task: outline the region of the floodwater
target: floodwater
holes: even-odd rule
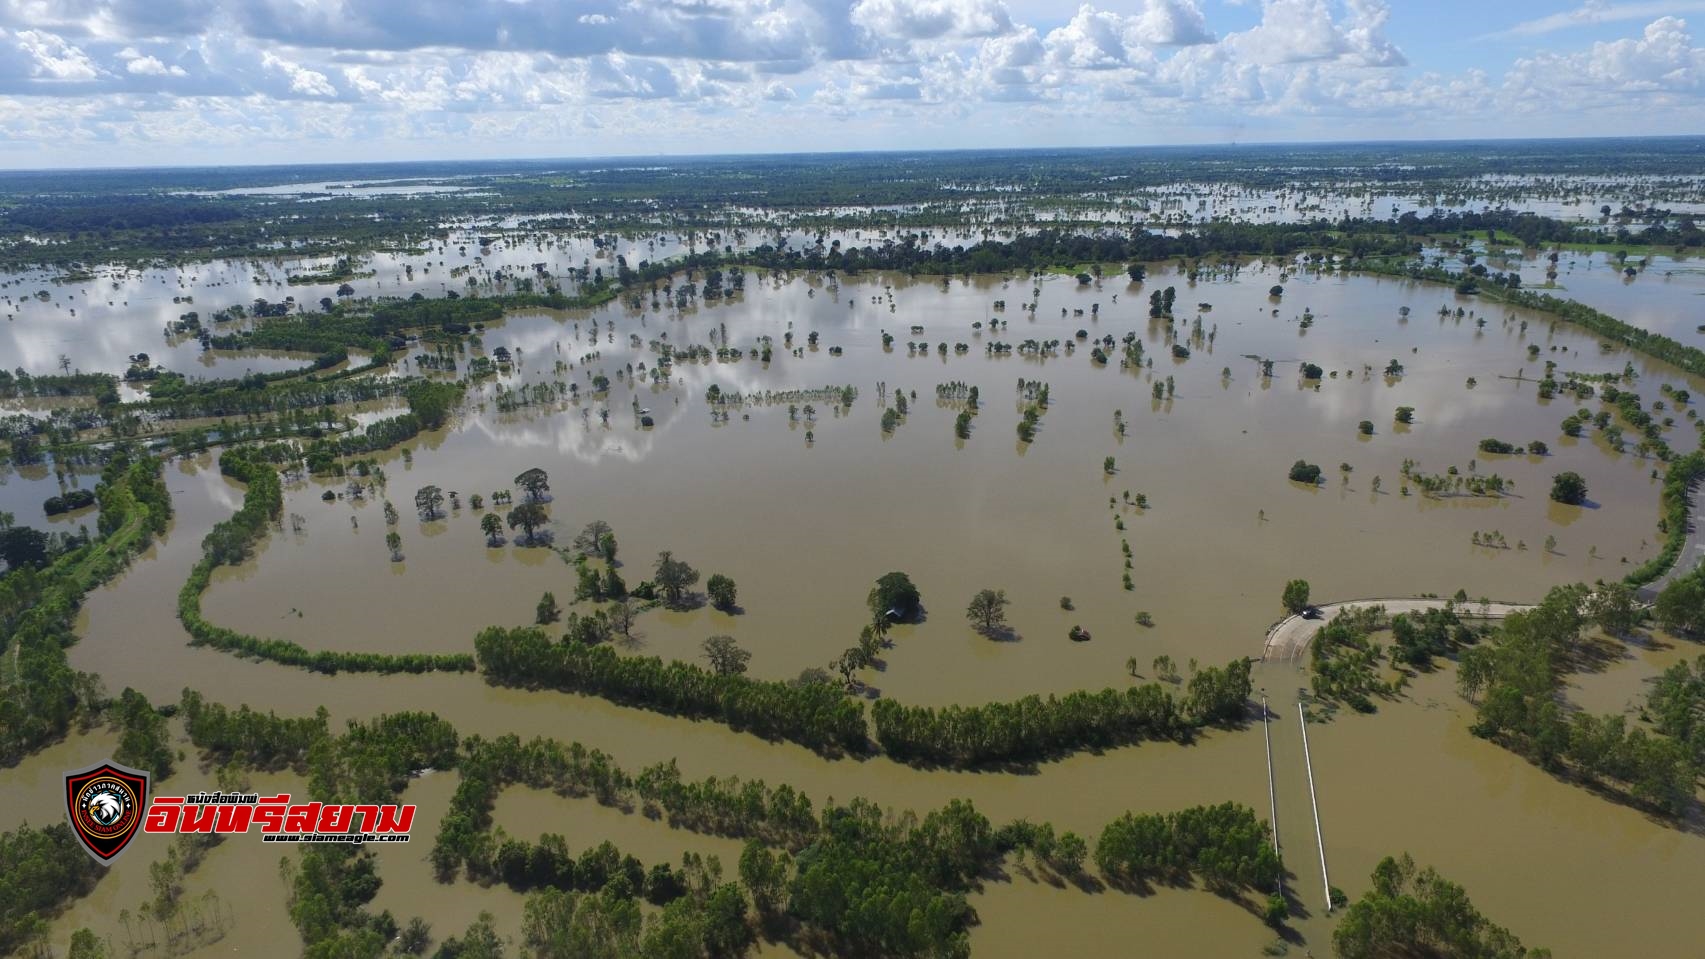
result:
[[[1494,309],[1485,326],[1436,311],[1482,306],[1438,287],[1358,277],[1293,275],[1280,303],[1267,297],[1279,268],[1248,265],[1238,278],[1191,283],[1157,265],[1144,285],[1046,278],[1034,322],[1022,310],[1032,282],[843,278],[841,286],[749,276],[743,297],[679,314],[613,306],[591,313],[513,315],[482,338],[521,355],[520,369],[478,389],[451,427],[381,456],[389,488],[360,502],[320,499],[345,481],[305,480],[286,492],[302,531],[276,532],[248,565],[218,572],[203,604],[212,622],[327,649],[463,652],[483,625],[528,623],[542,591],[569,604],[574,571],[548,549],[486,546],[468,496],[506,488],[528,466],[550,471],[552,528],[561,547],[594,518],[613,524],[630,586],[661,549],[738,582],[740,611],[646,612],[627,650],[690,659],[706,636],[727,632],[753,653],[752,674],[777,679],[823,664],[857,639],[870,582],[892,568],[908,571],[923,593],[925,621],[896,629],[866,692],[918,703],[970,703],[1128,683],[1127,659],[1146,680],[1157,655],[1214,664],[1256,652],[1286,579],[1306,577],[1320,600],[1454,592],[1531,602],[1556,583],[1617,577],[1657,549],[1655,463],[1558,430],[1574,402],[1534,395],[1544,357],[1581,372],[1637,370],[1648,402],[1665,382],[1702,394],[1705,385],[1532,313]],[[242,493],[204,455],[167,466],[177,512],[169,532],[85,605],[70,662],[165,703],[190,686],[219,701],[301,715],[324,703],[336,722],[406,709],[434,709],[465,733],[543,735],[607,750],[628,770],[676,757],[686,777],[735,775],[793,784],[819,803],[865,796],[893,808],[923,810],[966,796],[997,823],[1023,816],[1092,837],[1117,814],[1233,800],[1269,814],[1263,730],[1211,733],[1193,746],[1143,745],[1045,763],[1029,774],[920,771],[885,760],[826,760],[798,747],[577,696],[490,688],[477,675],[322,676],[187,647],[174,602],[207,530],[237,507]],[[1705,925],[1666,905],[1674,891],[1705,883],[1705,841],[1554,779],[1472,736],[1445,672],[1371,717],[1347,716],[1309,730],[1332,883],[1357,896],[1378,857],[1407,850],[1464,884],[1487,915],[1562,956],[1614,954],[1636,940],[1655,952],[1705,939]],[[1247,910],[1209,895],[1170,891],[1147,897],[1057,889],[1015,869],[974,896],[978,955],[1033,955],[1047,943],[1104,951],[1135,941],[1212,955],[1252,955],[1273,937]],[[1274,696],[1273,742],[1281,838],[1310,949],[1330,948],[1293,703],[1284,700],[1301,677],[1265,666],[1257,678]],[[562,831],[576,850],[603,836],[644,859],[735,847],[583,801],[512,788],[498,800],[498,821],[517,836]],[[512,935],[520,920],[512,892],[435,884],[419,844],[384,851],[379,908],[429,915],[443,936],[490,907]],[[630,387],[625,364],[656,361],[628,337],[708,345],[725,324],[730,345],[776,344],[772,362],[678,363],[668,384]],[[1050,358],[984,355],[985,343],[1072,339],[1075,330],[1142,337],[1154,372],[1092,366],[1088,344]],[[1516,481],[1514,496],[1432,500],[1400,492],[1403,459],[1431,472],[1475,467]],[[816,421],[790,421],[786,401],[730,406],[728,422],[713,422],[705,391],[746,393],[855,385],[852,409],[815,395]],[[1175,361],[1146,294],[1176,285],[1181,330],[1197,315],[1218,336]],[[1007,590],[1012,637],[991,642],[968,628],[961,606],[982,587]],[[1638,655],[1580,683],[1619,709],[1658,664]],[[69,742],[0,775],[6,793],[88,761]],[[584,398],[500,411],[498,384],[576,382]],[[1018,443],[1018,379],[1048,381],[1052,400],[1033,443]],[[936,383],[976,383],[983,403],[969,440],[954,439],[955,405],[936,403]],[[282,911],[274,862],[224,843],[201,868],[241,859],[261,877],[260,905]],[[413,515],[413,490],[428,483],[461,493],[462,508],[428,524]],[[454,787],[453,775],[432,775],[409,786],[431,832]],[[1569,468],[1588,478],[1591,506],[1562,508],[1545,497],[1552,474]],[[879,384],[918,393],[904,422],[883,433]],[[1483,437],[1549,443],[1549,457],[1480,455],[1475,445]],[[388,497],[401,513],[402,563],[389,560],[381,502]],[[1325,483],[1311,490],[1284,477],[1298,457],[1323,466]],[[107,908],[142,895],[141,874],[96,892]],[[1302,359],[1339,372],[1314,388],[1297,376]],[[1122,589],[1121,535],[1131,543],[1133,591]],[[1694,449],[1691,425],[1678,415],[1671,445]],[[1509,548],[1473,546],[1473,532],[1500,531]],[[1148,509],[1107,505],[1127,490],[1147,496]],[[1151,377],[1171,377],[1174,397],[1154,401]],[[591,398],[591,375],[614,380],[607,399]],[[1267,382],[1246,354],[1278,361]],[[1416,408],[1413,426],[1392,422],[1398,405]],[[1380,375],[1393,357],[1407,368],[1400,379]],[[1065,638],[1074,623],[1093,634],[1086,644]],[[635,403],[657,420],[642,429]]]
[[[1532,253],[1520,264],[1525,284],[1562,297],[1577,300],[1633,325],[1697,347],[1705,343],[1705,336],[1697,329],[1705,319],[1705,261],[1695,257],[1652,255],[1642,269],[1639,264],[1646,256],[1631,256],[1623,262],[1612,251],[1560,253],[1554,289],[1543,286],[1549,264],[1539,253]],[[1638,275],[1630,279],[1622,272],[1626,266],[1636,266]]]
[[[1435,288],[1361,278],[1293,278],[1276,318],[1265,291],[1277,274],[1255,270],[1234,282],[1188,284],[1164,275],[1133,291],[1121,278],[1096,289],[1048,278],[1034,324],[1018,315],[1028,281],[897,285],[892,314],[880,279],[844,284],[838,294],[803,283],[749,283],[743,303],[701,309],[684,320],[600,310],[595,346],[586,319],[526,315],[487,331],[485,348],[508,347],[523,358],[516,382],[573,381],[589,398],[502,413],[489,383],[454,427],[381,457],[388,488],[359,502],[321,499],[345,481],[309,481],[289,491],[285,510],[303,518],[303,532],[276,536],[252,564],[217,572],[204,609],[214,621],[324,649],[464,651],[483,625],[527,623],[542,592],[572,597],[573,569],[547,549],[488,548],[467,497],[511,487],[513,476],[536,464],[553,474],[552,523],[559,547],[589,520],[610,521],[621,544],[622,577],[637,584],[661,549],[738,583],[742,612],[651,612],[640,619],[635,651],[691,659],[705,636],[728,633],[753,652],[752,674],[779,679],[825,663],[856,640],[870,582],[889,569],[907,570],[922,591],[928,620],[898,629],[869,685],[908,702],[978,702],[1126,682],[1126,659],[1221,662],[1254,650],[1287,579],[1302,575],[1327,599],[1452,592],[1531,601],[1556,582],[1618,576],[1656,550],[1654,461],[1561,436],[1558,424],[1575,404],[1536,399],[1529,342],[1569,371],[1620,370],[1625,355],[1601,356],[1595,340],[1530,316],[1526,336],[1498,310],[1485,329],[1435,311],[1457,299]],[[677,364],[671,386],[615,384],[607,401],[590,399],[589,376],[656,359],[627,347],[628,334],[704,344],[725,322],[733,345],[822,331],[818,351],[761,362]],[[984,356],[983,343],[1072,338],[1077,328],[1143,335],[1154,371],[1093,367],[1086,346],[1051,359]],[[750,404],[713,424],[705,390],[756,392],[853,384],[860,392],[849,413],[817,396],[815,422],[788,419],[787,402]],[[1172,359],[1142,292],[1174,283],[1217,339],[1185,361]],[[1404,459],[1429,472],[1474,468],[1516,481],[1512,497],[1435,499],[1401,495]],[[1011,641],[989,642],[966,626],[961,605],[981,587],[1007,590]],[[1052,401],[1033,444],[1017,442],[1018,379],[1049,381]],[[954,439],[955,404],[937,404],[937,383],[976,383],[984,404],[969,440]],[[463,507],[427,524],[412,515],[413,491],[426,483],[459,492]],[[1551,475],[1571,468],[1589,479],[1592,508],[1559,507],[1546,497]],[[878,383],[918,394],[892,434],[881,431]],[[1484,437],[1548,443],[1551,456],[1484,456],[1475,446]],[[388,560],[382,499],[401,512],[402,563]],[[1322,465],[1327,479],[1311,491],[1284,474],[1298,457]],[[1008,299],[1011,328],[973,332],[997,298]],[[1340,372],[1314,389],[1297,374],[1302,358]],[[1677,375],[1636,361],[1646,396]],[[1123,590],[1121,538],[1131,543],[1133,590]],[[1152,379],[1174,377],[1174,398],[1154,401]],[[1473,534],[1497,530],[1509,548],[1476,547]],[[473,600],[448,606],[435,600],[450,583]],[[1245,354],[1279,360],[1269,382]],[[973,346],[965,356],[935,352],[943,339]],[[930,341],[930,356],[908,356],[907,339]],[[1396,356],[1407,374],[1389,382],[1380,372]],[[1085,645],[1065,639],[1075,623],[1096,637]],[[634,403],[653,411],[655,428],[639,427]],[[1416,408],[1414,425],[1393,422],[1398,405]],[[1679,450],[1696,443],[1681,426],[1669,433]],[[1148,497],[1147,510],[1123,505],[1125,491]],[[1153,629],[1133,624],[1138,610],[1154,616]],[[890,352],[880,346],[883,328],[898,336]],[[1315,323],[1298,330],[1305,305]]]
[[[1696,888],[1705,876],[1705,841],[1696,818],[1685,830],[1663,825],[1644,814],[1558,780],[1467,731],[1473,711],[1454,694],[1454,675],[1442,670],[1415,683],[1407,701],[1368,717],[1347,717],[1325,724],[1310,724],[1309,739],[1331,881],[1356,897],[1378,859],[1406,851],[1466,888],[1476,907],[1532,945],[1549,946],[1557,956],[1602,956],[1638,953],[1683,955],[1705,939],[1705,919],[1677,908],[1677,890]],[[1306,796],[1289,805],[1281,791],[1280,816],[1287,866],[1310,875],[1304,858],[1317,854]],[[1302,773],[1294,763],[1280,762],[1281,740],[1297,738],[1294,703],[1276,704],[1273,730],[1278,780],[1296,782]],[[1312,920],[1301,925],[1311,942],[1325,941],[1324,922]],[[1299,890],[1317,914],[1322,896],[1317,885]]]
[[[58,532],[74,533],[85,524],[93,533],[99,514],[98,504],[49,516],[45,513],[45,500],[78,489],[92,490],[99,480],[99,470],[92,467],[67,467],[63,482],[56,476],[51,461],[25,465],[0,465],[0,513],[10,513],[15,523]]]
[[[524,896],[502,885],[482,886],[462,879],[449,883],[437,882],[429,858],[434,839],[460,780],[454,772],[430,772],[410,782],[398,802],[417,805],[410,843],[373,845],[383,883],[369,907],[370,912],[390,911],[401,927],[416,915],[429,921],[435,941],[459,935],[485,912],[491,912],[500,935],[520,938]],[[538,838],[524,832],[519,835],[530,840]]]

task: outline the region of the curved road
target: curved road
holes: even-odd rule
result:
[[[1701,542],[1697,519],[1705,505],[1705,483],[1695,483],[1689,491],[1689,506],[1687,522],[1687,533],[1683,547],[1676,560],[1664,574],[1637,591],[1640,600],[1647,603],[1653,602],[1660,591],[1677,577],[1693,571],[1705,554],[1705,543]]]
[[[1348,609],[1383,606],[1390,617],[1402,613],[1416,613],[1445,607],[1449,601],[1444,599],[1391,599],[1360,600],[1321,605],[1317,618],[1305,618],[1300,615],[1292,615],[1281,621],[1268,631],[1262,659],[1268,661],[1297,662],[1313,638],[1329,621]],[[1533,609],[1532,605],[1495,602],[1483,607],[1479,602],[1457,603],[1467,618],[1501,619],[1511,613]]]

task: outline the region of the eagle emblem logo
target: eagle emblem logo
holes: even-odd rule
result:
[[[109,761],[65,774],[68,819],[73,831],[86,851],[99,863],[109,864],[125,849],[137,831],[143,816],[149,782],[149,773]]]

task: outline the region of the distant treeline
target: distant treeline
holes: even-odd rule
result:
[[[406,346],[405,333],[467,334],[477,325],[500,320],[505,311],[533,308],[562,309],[594,307],[610,301],[617,293],[607,282],[586,286],[577,295],[555,290],[543,293],[518,293],[487,297],[464,297],[454,292],[443,298],[426,298],[418,293],[407,299],[384,299],[368,304],[334,305],[330,311],[295,313],[259,320],[253,328],[210,337],[210,347],[223,350],[270,349],[334,355],[339,351],[358,349],[371,353],[383,363],[392,351]]]
[[[1314,251],[1341,253],[1352,258],[1417,255],[1428,238],[1490,232],[1517,237],[1530,246],[1566,243],[1603,243],[1607,235],[1551,218],[1505,210],[1480,213],[1436,211],[1425,216],[1410,212],[1394,219],[1347,218],[1286,223],[1215,223],[1171,234],[1146,231],[1043,229],[1006,240],[985,240],[969,244],[932,243],[916,232],[880,244],[786,247],[764,244],[739,252],[700,252],[662,262],[641,262],[636,268],[620,267],[617,277],[628,291],[676,273],[745,265],[774,270],[837,271],[852,274],[873,269],[933,275],[1027,272],[1097,263],[1125,264],[1221,256],[1288,256]],[[1695,228],[1685,234],[1695,244],[1703,239]]]
[[[96,397],[101,403],[118,402],[118,376],[104,373],[32,374],[20,368],[15,371],[0,369],[0,398],[58,397],[87,395]]]
[[[584,222],[725,224],[732,204],[760,208],[760,215],[833,212],[834,207],[899,206],[882,214],[892,221],[934,213],[1020,220],[1039,208],[1101,207],[1187,182],[1270,189],[1327,184],[1379,185],[1420,196],[1517,197],[1522,188],[1489,186],[1478,178],[1495,175],[1556,179],[1696,173],[1700,148],[1696,137],[1554,141],[1400,143],[892,152],[670,158],[653,163],[612,165],[598,161],[505,161],[89,172],[10,173],[0,179],[0,238],[50,236],[55,244],[6,249],[6,258],[105,263],[117,258],[247,256],[274,252],[281,241],[300,257],[352,251],[443,233],[443,223],[482,217],[560,218],[569,209]],[[467,191],[364,196],[361,201],[290,204],[284,217],[276,196],[190,192],[400,177],[455,182]]]

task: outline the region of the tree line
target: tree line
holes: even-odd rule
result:
[[[460,337],[480,325],[500,320],[506,310],[537,308],[562,309],[594,307],[615,298],[614,290],[596,284],[574,296],[555,290],[544,293],[512,293],[485,297],[463,296],[451,290],[445,297],[428,298],[418,292],[407,298],[386,298],[354,304],[336,304],[320,312],[298,312],[263,319],[250,328],[209,338],[210,347],[223,350],[270,349],[327,354],[356,349],[373,354],[376,363],[387,363],[392,351],[407,347],[404,334],[419,331]]]
[[[1699,770],[1687,744],[1669,736],[1652,734],[1641,728],[1629,729],[1623,715],[1597,716],[1585,712],[1569,713],[1560,693],[1567,662],[1579,655],[1587,596],[1582,587],[1557,587],[1534,610],[1510,614],[1493,638],[1465,651],[1459,661],[1458,684],[1463,694],[1476,704],[1476,721],[1470,729],[1477,735],[1501,743],[1548,770],[1603,784],[1632,801],[1670,816],[1681,816],[1692,808]]]
[[[693,718],[707,718],[768,738],[784,738],[829,755],[867,751],[870,744],[862,706],[831,683],[759,681],[734,671],[707,670],[693,664],[654,657],[624,657],[607,645],[591,645],[568,637],[555,642],[539,627],[493,627],[485,629],[474,639],[478,664],[489,683],[530,688],[546,687],[601,696],[615,702]],[[1203,668],[1190,678],[1181,704],[1158,684],[1047,697],[1030,696],[1011,703],[941,708],[907,706],[884,698],[873,706],[876,740],[891,757],[902,762],[959,767],[1031,761],[1068,752],[1151,739],[1186,738],[1195,726],[1238,723],[1245,715],[1251,688],[1249,660],[1240,658],[1225,666]]]
[[[1627,575],[1623,581],[1632,586],[1641,586],[1654,581],[1675,565],[1686,542],[1690,507],[1689,492],[1694,483],[1705,477],[1705,452],[1696,451],[1672,460],[1666,471],[1659,502],[1660,513],[1659,526],[1665,537],[1662,549],[1657,555]]]
[[[1229,802],[1214,806],[1201,806],[1170,813],[1146,814],[1126,813],[1106,826],[1096,844],[1094,859],[1100,871],[1116,884],[1141,887],[1153,882],[1185,886],[1198,879],[1213,891],[1232,892],[1241,889],[1267,891],[1276,889],[1284,870],[1274,846],[1270,826],[1247,807]]]
[[[1251,690],[1250,661],[1241,658],[1221,667],[1203,667],[1190,679],[1181,704],[1157,682],[1120,690],[1074,691],[1063,696],[1027,696],[1011,702],[942,707],[908,706],[889,699],[878,700],[872,708],[877,740],[891,757],[906,763],[960,767],[1029,762],[1083,749],[1103,748],[1150,739],[1186,739],[1197,726],[1235,723],[1243,719]]]
[[[94,491],[102,510],[97,525],[99,537],[59,555],[43,568],[27,563],[9,569],[0,579],[0,656],[10,661],[13,677],[0,699],[0,766],[7,766],[66,733],[75,720],[92,718],[106,700],[97,677],[71,669],[64,650],[77,641],[74,620],[87,591],[111,579],[166,526],[172,510],[158,460],[121,451],[108,462]]]
[[[737,673],[719,673],[680,661],[667,662],[657,657],[622,657],[609,646],[550,640],[543,630],[531,627],[511,629],[493,626],[475,636],[477,661],[488,682],[502,686],[545,687],[596,695],[621,703],[687,717],[713,719],[767,738],[787,739],[828,754],[864,751],[868,743],[863,707],[826,682],[797,684],[752,679]]]
[[[211,623],[202,616],[201,597],[210,584],[213,570],[222,565],[238,565],[245,561],[283,511],[282,485],[277,470],[270,464],[252,457],[246,448],[226,450],[220,457],[221,472],[247,485],[242,506],[228,519],[216,524],[203,540],[203,553],[179,593],[178,614],[195,645],[203,645],[224,651],[319,672],[383,672],[472,671],[475,661],[468,654],[368,653],[325,650],[311,651],[290,640],[257,637]]]
[[[1419,870],[1407,852],[1398,858],[1386,857],[1373,869],[1371,889],[1346,910],[1332,934],[1333,947],[1340,959],[1382,959],[1393,956],[1453,956],[1468,959],[1549,959],[1549,949],[1527,949],[1513,933],[1491,922],[1473,906],[1464,888],[1440,876],[1431,867]]]

